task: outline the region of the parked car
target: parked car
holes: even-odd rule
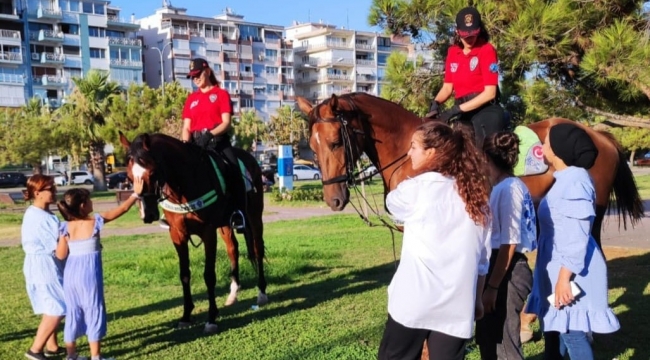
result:
[[[370,166],[362,171],[362,176],[364,176],[364,177],[373,175],[377,173],[377,170],[375,166],[374,165],[370,165]]]
[[[321,174],[320,171],[309,166],[305,165],[293,165],[293,176],[294,180],[307,180],[312,179],[317,180],[321,178]]]
[[[60,186],[64,186],[68,184],[67,176],[66,175],[59,172],[49,174],[54,178],[54,181],[55,185]]]
[[[107,187],[110,189],[116,188],[121,189],[123,185],[127,180],[127,173],[123,171],[121,172],[117,172],[106,176],[105,180],[106,182]]]
[[[639,158],[634,161],[634,165],[637,166],[650,166],[650,152],[648,152],[641,158]]]
[[[70,184],[73,185],[84,184],[89,185],[94,183],[94,178],[92,174],[90,172],[86,171],[71,171],[70,174],[69,178],[70,180]]]
[[[27,182],[27,177],[23,173],[19,172],[0,172],[0,187],[25,187]]]

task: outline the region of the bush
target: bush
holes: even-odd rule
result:
[[[310,201],[319,202],[323,201],[323,193],[322,188],[304,189],[297,189],[290,191],[287,190],[281,191],[275,187],[271,195],[271,199],[276,202],[304,201]]]

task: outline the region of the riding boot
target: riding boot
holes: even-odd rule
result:
[[[233,229],[238,233],[243,233],[246,226],[245,213],[247,195],[243,178],[238,161],[232,150],[232,147],[228,147],[222,150],[222,151],[227,161],[229,166],[231,166],[232,174],[237,178],[230,184],[234,185],[231,198],[233,201],[233,212],[230,217],[230,223]]]

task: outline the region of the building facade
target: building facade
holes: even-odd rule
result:
[[[385,80],[385,74],[388,56],[394,51],[400,51],[409,52],[408,39],[402,39],[395,41],[390,37],[371,32],[354,31],[320,23],[296,23],[286,29],[286,38],[294,43],[296,78],[296,94],[304,97],[315,103],[325,100],[333,94],[339,94],[353,92],[365,92],[377,96],[381,95],[381,87]]]
[[[244,17],[235,13],[228,9],[221,15],[214,17],[189,16],[185,9],[165,5],[154,14],[140,20],[142,38],[147,49],[144,56],[145,68],[145,81],[152,87],[160,86],[161,82],[177,81],[190,91],[194,90],[192,81],[186,78],[189,68],[190,59],[200,57],[207,60],[224,88],[231,94],[235,113],[254,109],[262,119],[267,120],[283,105],[293,105],[295,92],[294,85],[293,47],[291,42],[283,39],[284,27],[244,21]]]
[[[143,70],[142,57],[142,41],[136,37],[140,27],[133,18],[120,18],[120,9],[110,5],[110,1],[56,0],[0,0],[0,107],[19,107],[32,97],[39,98],[46,106],[59,107],[63,98],[72,90],[72,77],[81,77],[92,69],[109,70],[111,79],[126,87],[133,83],[142,83]]]

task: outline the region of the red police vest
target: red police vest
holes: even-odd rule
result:
[[[464,54],[461,47],[454,45],[449,48],[446,60],[444,83],[453,83],[453,88],[457,99],[473,93],[479,93],[484,91],[485,86],[498,85],[499,68],[497,56],[495,48],[489,43],[485,43],[475,45],[468,54]]]
[[[185,103],[182,115],[183,119],[190,119],[190,132],[206,129],[210,130],[222,123],[222,114],[232,112],[231,99],[228,92],[216,86],[204,93],[198,90],[189,95]]]

